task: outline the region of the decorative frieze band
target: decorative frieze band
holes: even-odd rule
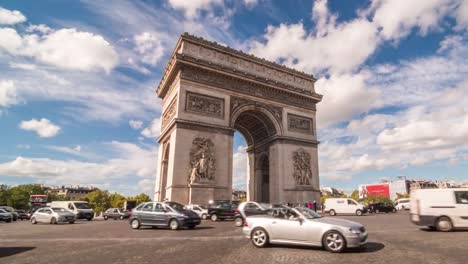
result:
[[[313,120],[310,118],[300,116],[288,113],[288,130],[301,133],[309,134],[313,134]]]
[[[224,52],[219,51],[215,49],[189,42],[184,42],[183,54],[189,55],[228,67],[233,68],[237,70],[244,71],[280,82],[284,83],[309,91],[314,91],[314,81],[312,77],[306,78],[301,77],[294,74],[287,73],[282,70],[275,69],[272,67],[267,67],[261,63],[256,62],[249,60]]]
[[[238,78],[203,69],[198,68],[188,65],[184,65],[181,72],[181,79],[188,80],[236,92],[242,93],[256,97],[260,97],[271,100],[311,110],[316,110],[316,99],[276,89],[272,87],[263,85]]]
[[[224,118],[224,99],[195,93],[191,92],[187,92],[186,97],[186,111],[208,115],[221,118]]]

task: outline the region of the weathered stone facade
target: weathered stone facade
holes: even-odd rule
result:
[[[211,199],[230,199],[232,191],[232,160],[233,134],[236,130],[243,134],[247,141],[248,164],[247,191],[249,200],[268,202],[304,202],[318,199],[320,194],[319,185],[317,143],[315,127],[316,105],[322,98],[314,89],[315,80],[312,76],[184,33],[179,40],[169,62],[157,91],[158,96],[163,98],[162,131],[158,140],[160,144],[160,164],[157,178],[155,200],[167,199],[184,203],[196,203],[205,204]]]

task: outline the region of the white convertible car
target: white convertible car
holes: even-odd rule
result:
[[[348,248],[355,248],[364,245],[367,241],[368,235],[364,226],[358,223],[338,218],[334,218],[322,217],[311,209],[298,207],[300,208],[278,209],[271,210],[267,215],[259,215],[247,217],[243,229],[244,234],[249,238],[256,247],[266,247],[269,243],[276,244],[288,244],[318,246],[322,246],[327,250],[333,252],[341,252]]]

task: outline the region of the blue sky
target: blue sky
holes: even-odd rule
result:
[[[0,183],[15,184],[34,182],[52,185],[72,184],[92,185],[130,195],[142,192],[152,194],[157,166],[160,102],[154,93],[167,60],[179,36],[185,31],[313,74],[317,79],[316,90],[325,97],[318,107],[319,164],[321,184],[352,190],[362,183],[370,183],[402,175],[410,177],[462,181],[467,180],[468,141],[468,37],[468,1],[457,0],[287,1],[250,0],[238,1],[205,0],[115,1],[17,1],[0,1]],[[243,137],[236,135],[234,150],[234,187],[244,189],[246,162]]]

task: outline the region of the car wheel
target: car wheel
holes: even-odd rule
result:
[[[7,219],[6,222],[9,223],[11,222],[11,219]]]
[[[138,219],[134,219],[131,221],[131,225],[132,229],[139,229],[140,227],[140,221]]]
[[[106,216],[108,215],[104,216],[104,220],[108,221],[106,220],[108,220],[108,216]]]
[[[124,216],[122,214],[119,218],[120,220],[124,220]]]
[[[218,216],[216,214],[212,214],[210,218],[211,218],[211,221],[216,222],[218,220]]]
[[[31,220],[32,225],[33,224],[37,224],[37,221],[35,217],[32,217]]]
[[[201,218],[204,220],[208,219],[207,218],[207,214],[202,214]]]
[[[92,218],[87,218],[87,221],[92,221],[93,218],[91,217]]]
[[[267,231],[262,228],[256,228],[252,231],[251,236],[251,240],[255,247],[262,248],[262,247],[266,247],[269,243],[269,237]]]
[[[52,217],[51,221],[49,222],[52,224],[57,224],[57,221],[55,217]]]
[[[437,229],[438,231],[447,232],[451,231],[453,227],[451,220],[447,217],[440,217],[437,222]]]
[[[393,213],[397,213],[397,211],[394,207],[392,210]]]
[[[236,219],[235,217],[235,226],[238,227],[242,227],[244,223],[243,219],[241,217],[237,217]]]
[[[74,224],[75,222],[74,221],[70,221],[69,224]]]
[[[195,227],[195,225],[190,225],[189,224],[188,229],[194,229]]]
[[[375,213],[379,213],[380,212],[378,208],[377,210],[376,208]]]
[[[169,226],[171,230],[175,230],[179,229],[179,224],[177,220],[176,219],[172,219],[169,223]]]
[[[330,216],[335,216],[336,214],[335,210],[330,210],[329,212]]]
[[[322,242],[325,249],[329,251],[334,253],[338,253],[344,251],[346,248],[346,241],[343,235],[337,231],[330,231],[325,234]]]
[[[362,210],[359,210],[359,208],[356,212],[357,217],[358,216],[362,216],[363,215]]]

